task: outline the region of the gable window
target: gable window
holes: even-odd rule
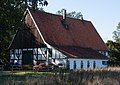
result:
[[[107,56],[108,56],[108,52],[106,51],[99,51],[99,53],[104,55]]]
[[[107,65],[107,61],[102,61],[103,66],[104,65]]]
[[[74,61],[74,69],[76,69],[76,61]]]
[[[87,62],[87,68],[91,67],[90,66],[90,62],[88,60]]]

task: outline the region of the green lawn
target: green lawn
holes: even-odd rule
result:
[[[51,72],[44,72],[30,71],[4,71],[0,73],[0,85],[33,85],[28,83],[32,82],[30,81],[37,78],[43,78],[47,75],[52,74]]]

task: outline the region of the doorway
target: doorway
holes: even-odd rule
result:
[[[32,65],[33,63],[33,51],[31,50],[27,51],[29,50],[25,51],[23,51],[22,54],[22,65]]]

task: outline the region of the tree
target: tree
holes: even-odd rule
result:
[[[39,10],[41,7],[49,5],[47,4],[49,3],[45,0],[15,0],[18,2],[17,5],[24,4],[27,9],[27,7],[33,10]]]
[[[108,40],[106,44],[109,49],[109,56],[111,61],[113,65],[120,65],[120,23],[119,21],[117,28],[113,33],[113,38],[115,41]]]
[[[23,13],[20,8],[16,7],[15,4],[14,0],[1,0],[0,3],[0,7],[1,5],[0,10],[0,62],[3,63],[7,62],[8,56],[8,47],[10,43],[10,39],[11,40],[13,35],[20,25],[20,21],[22,16],[22,12]]]
[[[109,56],[111,61],[120,61],[120,44],[112,41],[110,40],[108,40],[106,44],[109,49]]]
[[[120,43],[120,23],[119,21],[117,28],[113,33],[113,37],[116,41],[116,42]]]
[[[66,16],[72,18],[78,19],[83,16],[81,13],[82,12],[78,12],[72,11],[74,12],[67,13]],[[57,11],[56,14],[61,15],[63,14],[63,11],[64,9]]]
[[[13,36],[20,27],[21,29],[21,20],[23,16],[23,14],[27,7],[30,9],[35,10],[39,10],[40,4],[42,8],[42,6],[47,6],[47,4],[48,4],[46,0],[0,0],[0,63],[4,64],[4,63],[8,62],[9,57],[8,54],[9,54],[8,51],[9,53],[8,47]],[[36,4],[39,3],[39,6]]]

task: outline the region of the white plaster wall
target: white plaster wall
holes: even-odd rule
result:
[[[98,68],[107,67],[107,65],[103,65],[102,62],[102,61],[106,61],[108,60],[98,59],[82,59],[76,58],[78,59],[74,58],[70,58],[68,59],[70,63],[70,69],[74,69],[74,61],[76,61],[76,69],[81,69],[81,61],[83,61],[83,68],[88,68],[87,65],[88,60],[89,62],[89,68],[93,68],[93,64],[95,60],[96,65],[95,68]],[[53,48],[52,49],[52,58],[55,58],[56,58],[56,60],[54,61],[57,62],[59,61],[57,58],[59,58],[59,55],[62,59],[63,57],[63,60],[65,63],[66,64],[66,59],[64,59],[66,56],[57,50]],[[107,55],[107,52],[106,53]],[[55,56],[56,56],[57,57],[55,57]],[[65,66],[66,66],[67,65],[65,65]]]
[[[96,59],[78,59],[70,58],[68,59],[70,63],[70,69],[74,69],[74,61],[76,61],[76,69],[81,69],[81,61],[83,61],[83,68],[87,68],[87,63],[89,60],[89,68],[93,68],[93,64],[94,60],[96,64],[96,68],[108,67],[106,66],[108,65],[104,65],[103,66],[102,61],[106,61],[108,60]]]
[[[17,56],[20,58],[18,59],[22,59],[22,50],[20,49],[15,49],[14,52],[14,54],[12,54],[12,50],[10,50],[10,62],[12,62],[11,58],[12,59],[17,59],[15,60],[14,61],[14,65],[16,62],[21,65],[22,64],[22,60],[18,60]],[[41,56],[42,61],[43,60],[46,60],[45,57],[43,57],[46,56],[45,51],[48,49],[44,48],[38,48],[38,53],[39,54],[45,54],[43,55],[45,56],[40,55],[37,56]],[[30,48],[28,49],[23,49],[23,51],[32,50],[33,50],[33,54],[37,54],[35,53],[37,53],[37,48],[35,49]],[[33,63],[35,64],[38,63],[34,60],[36,60],[35,56],[36,57],[35,55],[33,56],[34,58],[33,59]]]

